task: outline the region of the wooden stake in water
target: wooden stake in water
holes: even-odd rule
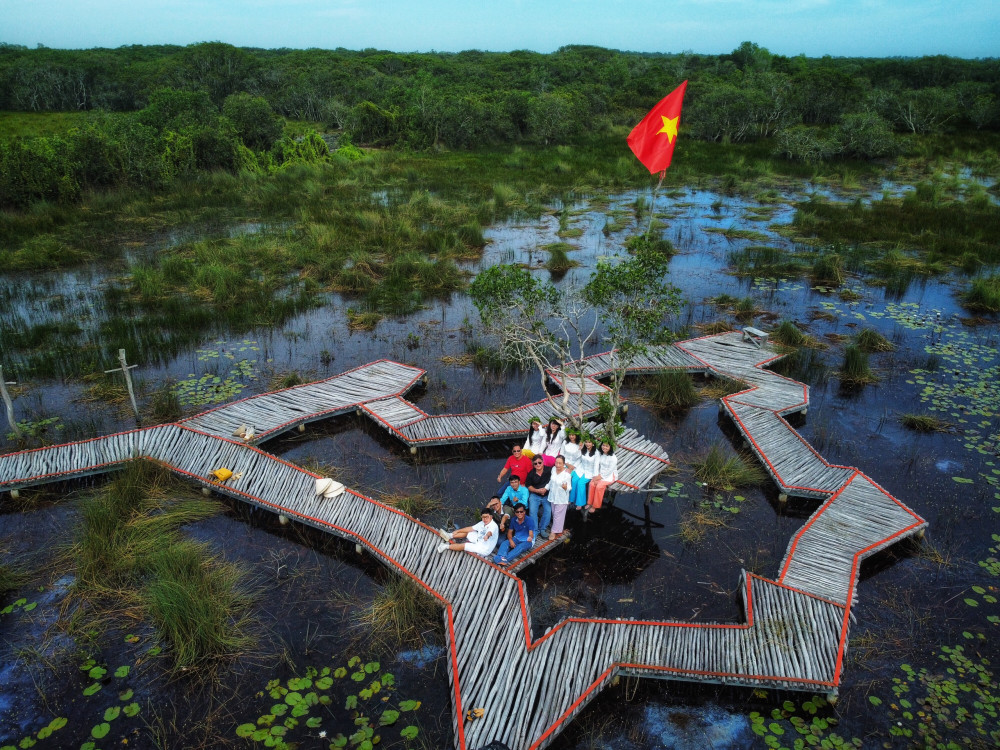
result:
[[[124,373],[128,392],[138,425],[141,421],[133,387],[131,376],[129,371],[139,365],[127,365],[126,360],[125,349],[119,349],[118,358],[121,367],[105,371],[106,374],[115,372],[119,369]]]
[[[5,405],[8,422],[15,437],[19,440],[23,438],[22,433],[16,422],[14,414],[12,401],[6,386],[9,385],[17,385],[12,381],[8,382],[4,381],[3,374],[3,369],[0,365],[0,395]]]

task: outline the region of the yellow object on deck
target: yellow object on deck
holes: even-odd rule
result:
[[[227,468],[222,467],[211,472],[211,476],[217,480],[223,482],[227,480],[233,476],[233,472]]]

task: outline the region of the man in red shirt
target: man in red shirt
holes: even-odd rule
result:
[[[518,476],[522,484],[525,482],[527,475],[532,469],[532,463],[530,459],[522,455],[522,446],[516,443],[512,448],[512,454],[507,460],[497,479],[498,483],[502,484],[504,479],[508,472],[515,476]]]

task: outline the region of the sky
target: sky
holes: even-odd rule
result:
[[[216,40],[239,46],[271,48],[376,48],[400,52],[525,49],[548,53],[566,44],[587,44],[629,51],[726,53],[748,40],[781,55],[886,57],[942,54],[971,58],[1000,56],[1000,0],[680,0],[343,0],[0,0],[0,42],[61,48],[115,47],[133,44],[186,44]]]

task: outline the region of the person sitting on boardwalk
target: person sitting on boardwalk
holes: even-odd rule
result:
[[[588,502],[587,506],[590,513],[593,513],[602,506],[603,498],[606,488],[617,480],[617,458],[614,454],[614,447],[609,441],[605,440],[601,442],[601,452],[597,457],[595,476],[591,481],[588,491]]]
[[[525,442],[524,441],[522,452],[530,458],[536,455],[541,455],[546,445],[546,432],[542,427],[542,423],[539,418],[534,416],[530,418],[529,429]]]
[[[551,504],[552,514],[552,539],[558,539],[563,534],[565,520],[572,484],[572,471],[566,464],[564,456],[556,456],[555,465],[548,486],[547,500]]]
[[[578,510],[585,511],[587,507],[588,486],[595,473],[597,458],[597,453],[593,437],[588,434],[582,438],[583,447],[579,451],[579,455],[574,461],[567,457],[567,462],[573,466],[573,485],[571,489],[570,501]],[[568,443],[566,448],[571,447]],[[566,454],[572,452],[567,450]]]
[[[511,523],[507,533],[507,537],[502,543],[493,560],[497,565],[507,565],[532,548],[534,543],[535,533],[537,526],[532,518],[527,516],[527,509],[522,502],[515,506],[515,516]]]
[[[510,515],[505,513],[499,497],[495,495],[489,499],[486,507],[498,527],[498,535],[495,541],[499,541],[500,537],[505,536],[510,522]],[[449,534],[445,529],[439,529],[438,533],[444,541],[450,544],[458,543],[462,541],[468,541],[468,536],[476,530],[477,525],[464,527]]]
[[[548,468],[554,466],[556,456],[560,455],[566,438],[566,434],[561,421],[552,416],[546,428],[546,441],[542,453],[544,465]]]
[[[530,457],[523,455],[523,450],[521,445],[516,444],[512,446],[512,454],[507,460],[497,479],[498,483],[502,483],[505,476],[508,472],[513,476],[519,477],[521,483],[523,484],[529,471],[531,470],[532,466]]]
[[[551,507],[546,497],[551,476],[551,470],[545,467],[541,455],[536,455],[533,459],[533,471],[529,473],[526,483],[529,495],[529,514],[535,521],[539,534],[543,539],[548,537],[547,531],[551,518]]]
[[[516,507],[517,502],[527,504],[529,501],[529,492],[526,486],[523,485],[517,475],[510,476],[510,484],[503,493],[500,498],[501,504],[504,506]]]
[[[496,545],[499,535],[498,527],[489,508],[482,508],[480,512],[481,521],[470,528],[465,537],[466,541],[445,542],[437,546],[437,551],[441,553],[449,549],[456,551],[464,551],[483,556],[491,555]]]

